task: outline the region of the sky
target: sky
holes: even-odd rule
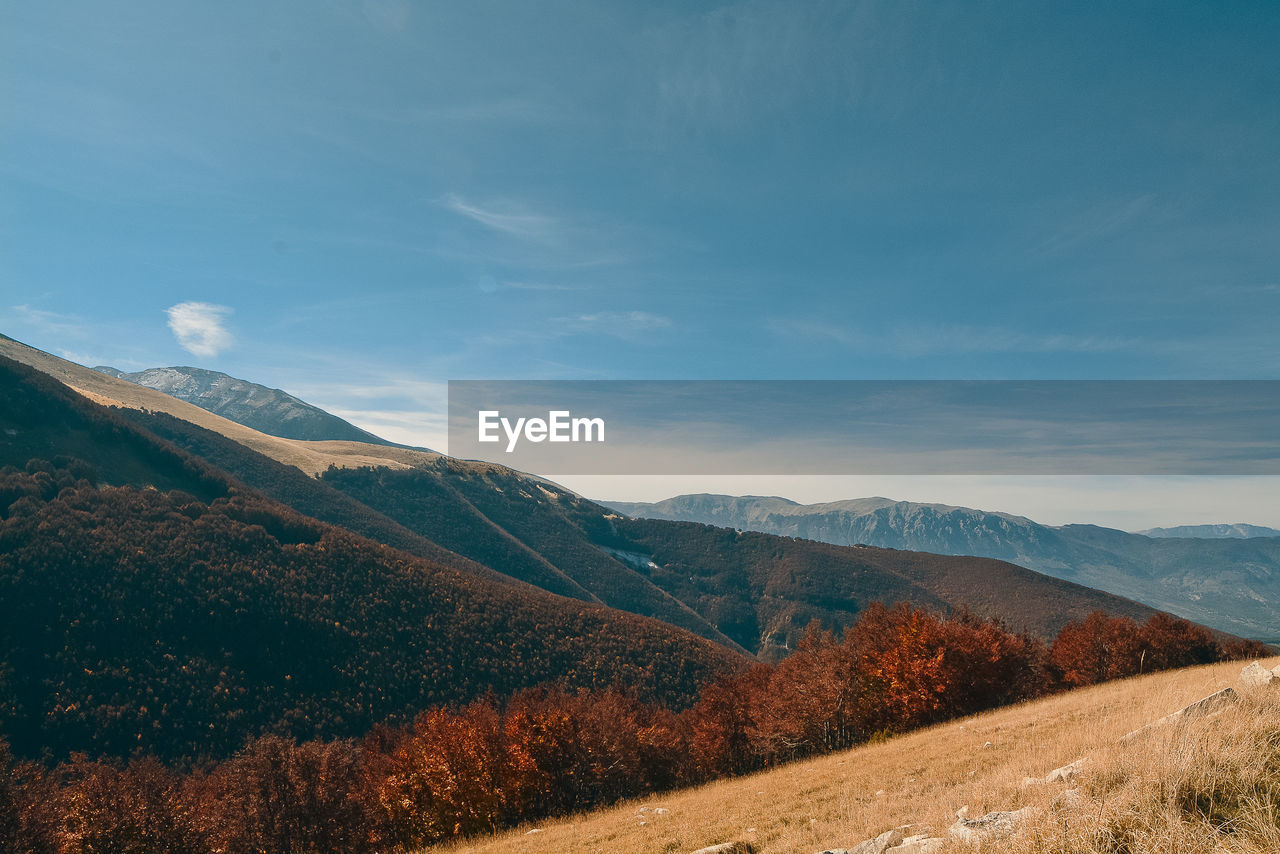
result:
[[[130,369],[191,363],[287,390],[392,439],[441,447],[446,381],[474,379],[1277,379],[1280,368],[1280,104],[1280,4],[1258,3],[682,3],[138,2],[0,3],[0,332],[80,363]],[[1240,520],[1280,526],[1280,498],[1263,507],[1240,498],[1262,490],[1199,486],[1145,507],[1163,523]],[[1072,499],[1080,513],[1128,513],[1163,490],[1146,488],[1099,508],[1091,498]],[[667,490],[662,481],[603,483],[613,499]],[[796,499],[866,484],[825,480],[793,487]],[[957,502],[989,494],[945,484],[920,498]]]

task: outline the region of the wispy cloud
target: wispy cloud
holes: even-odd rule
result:
[[[96,353],[58,348],[56,352],[62,358],[78,364],[90,367],[105,365],[124,370],[141,370],[152,366],[147,363],[135,358],[122,358],[118,356],[106,357]]]
[[[374,434],[392,441],[444,451],[447,446],[447,384],[397,374],[387,366],[340,360],[329,364],[323,381],[317,381],[314,374],[298,378],[297,382],[282,378],[291,393]],[[324,354],[315,354],[314,362],[325,363],[329,357]]]
[[[511,268],[523,268],[523,275],[538,277],[575,270],[633,265],[663,247],[670,252],[680,246],[669,235],[660,231],[619,221],[593,211],[561,211],[543,204],[507,197],[476,199],[456,193],[450,193],[435,200],[436,205],[472,225],[470,230],[459,229],[446,240],[428,248],[433,255],[482,264],[491,269],[496,265]]]
[[[130,323],[96,316],[92,318],[37,308],[24,304],[0,310],[0,330],[28,344],[58,355],[62,358],[87,366],[108,364],[118,368],[135,370],[155,365],[146,335]]]
[[[633,310],[631,311],[606,311],[582,314],[570,317],[557,318],[552,322],[563,331],[605,334],[621,338],[631,338],[657,332],[671,328],[673,324],[670,317],[645,311]]]
[[[1129,198],[1109,199],[1089,206],[1064,218],[1055,231],[1030,248],[1032,253],[1046,255],[1072,251],[1125,237],[1133,232],[1151,228],[1169,222],[1172,213],[1167,205],[1153,194],[1144,194]]]
[[[182,302],[167,309],[168,325],[182,347],[194,355],[207,358],[214,357],[232,345],[233,338],[223,321],[233,310],[229,307],[200,302]]]
[[[1131,348],[1135,342],[1123,338],[1059,333],[1031,333],[999,327],[927,324],[898,327],[882,331],[871,332],[855,327],[845,327],[825,321],[796,319],[782,319],[769,322],[769,328],[778,337],[824,340],[855,350],[880,352],[889,355],[913,357],[946,354],[1001,353],[1095,353],[1112,352]]]
[[[497,283],[498,287],[513,290],[549,292],[587,290],[588,285],[577,285],[561,283],[520,281],[503,280]]]
[[[425,410],[372,410],[335,407],[326,410],[379,437],[398,443],[422,447],[442,452],[447,450],[447,416],[443,411]]]
[[[397,399],[410,401],[421,406],[426,405],[433,407],[440,405],[447,399],[447,383],[402,377],[388,376],[385,368],[367,368],[353,370],[357,377],[343,381],[317,382],[305,379],[293,387],[293,392],[318,405],[320,400],[347,400],[351,399],[370,400]],[[382,371],[375,376],[377,369]]]
[[[507,201],[489,203],[485,206],[467,201],[458,195],[451,192],[440,201],[444,207],[492,230],[521,239],[542,242],[555,242],[562,233],[563,225],[557,218],[533,211],[520,205]]]
[[[81,337],[88,327],[87,321],[80,317],[34,308],[26,304],[11,306],[11,311],[19,322],[28,327],[50,335]]]

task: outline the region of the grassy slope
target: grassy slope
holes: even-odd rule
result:
[[[960,720],[842,753],[785,766],[768,772],[647,799],[539,826],[540,834],[527,835],[528,828],[448,847],[452,851],[542,854],[585,854],[589,852],[689,852],[705,845],[734,840],[749,840],[762,854],[821,851],[826,847],[847,847],[899,824],[925,823],[944,836],[958,808],[969,805],[971,815],[1034,804],[1044,806],[1064,789],[1061,785],[1021,788],[1021,782],[1089,754],[1102,768],[1134,767],[1146,760],[1174,755],[1167,743],[1138,739],[1126,746],[1116,746],[1118,737],[1237,681],[1241,663],[1227,663],[1158,674],[1097,686]],[[1023,846],[998,850],[1049,851],[1053,846]],[[642,807],[669,809],[668,814],[638,813]],[[1167,730],[1152,739],[1171,738],[1175,734]],[[1252,709],[1222,715],[1244,717]]]
[[[401,448],[346,441],[307,441],[278,438],[244,426],[158,391],[134,384],[59,358],[0,335],[0,355],[30,366],[53,377],[93,401],[109,406],[165,412],[233,439],[277,461],[295,466],[309,474],[318,474],[331,466],[380,466],[402,468],[438,458],[438,454]]]

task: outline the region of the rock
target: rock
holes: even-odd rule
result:
[[[690,853],[692,854],[756,854],[756,849],[751,844],[741,841],[727,842],[705,847]]]
[[[541,828],[535,828],[527,831],[526,835],[530,835],[537,834],[543,832]]]
[[[1232,688],[1228,687],[1212,694],[1187,706],[1170,716],[1170,718],[1191,717],[1207,714],[1219,710],[1228,703],[1235,702],[1238,698],[1237,692]]]
[[[825,849],[817,854],[850,854],[849,850],[844,848],[840,848],[836,849]]]
[[[1245,685],[1261,687],[1269,685],[1278,677],[1274,672],[1261,666],[1259,662],[1255,661],[1243,668],[1240,674],[1240,681]]]
[[[904,839],[900,845],[887,850],[884,854],[932,854],[939,851],[947,844],[947,839],[931,837],[926,834],[921,834]]]
[[[1073,762],[1051,771],[1043,778],[1044,782],[1049,783],[1061,782],[1066,783],[1075,780],[1081,772],[1087,761],[1087,758],[1082,758]]]
[[[670,809],[662,807],[657,808],[652,811],[656,815],[665,815],[670,813]]]
[[[950,836],[955,840],[971,843],[1003,837],[1013,832],[1018,826],[1037,812],[1033,806],[1014,811],[996,811],[974,819],[967,818],[967,807],[957,813],[957,821],[950,829]]]
[[[932,828],[928,825],[907,824],[894,828],[898,831],[905,837],[924,835],[928,835],[932,832]]]
[[[1183,719],[1215,713],[1222,710],[1228,703],[1235,702],[1238,698],[1238,693],[1232,688],[1228,687],[1201,699],[1173,713],[1141,727],[1123,736],[1119,741],[1124,742],[1153,729],[1169,725]]]
[[[893,829],[884,832],[873,839],[868,839],[849,849],[849,854],[880,854],[901,843],[904,839],[903,833],[897,829]]]

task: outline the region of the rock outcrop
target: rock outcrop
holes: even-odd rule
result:
[[[722,843],[698,849],[690,854],[756,854],[756,849],[749,843],[740,841]]]
[[[1039,812],[1033,806],[1011,811],[995,811],[974,819],[968,818],[968,810],[966,806],[957,813],[957,822],[951,826],[949,833],[952,839],[968,843],[977,843],[1002,838],[1011,834],[1028,819],[1033,817]]]
[[[1259,687],[1271,685],[1276,679],[1280,678],[1280,665],[1272,669],[1264,668],[1259,662],[1254,661],[1243,669],[1240,675],[1240,681],[1247,686]]]

